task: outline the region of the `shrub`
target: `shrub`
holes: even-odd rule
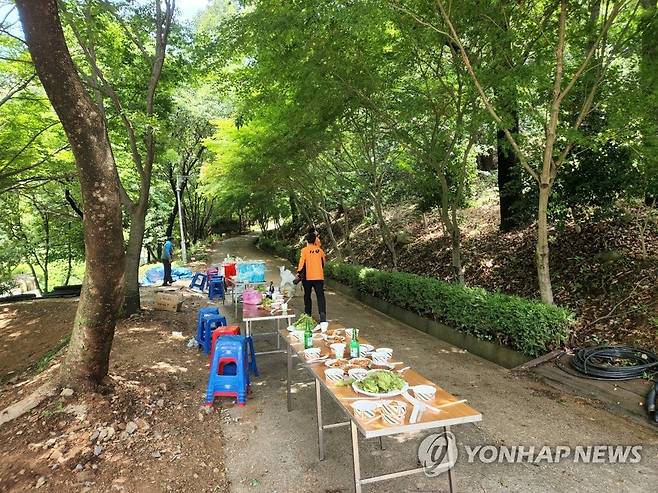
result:
[[[538,356],[566,341],[570,327],[574,320],[573,313],[563,308],[546,305],[539,302],[499,293],[490,293],[483,289],[467,287],[409,273],[381,271],[357,265],[331,262],[326,267],[327,275],[360,291],[422,316],[442,322],[460,331],[485,340],[495,341],[519,351],[530,357]]]
[[[257,246],[261,249],[267,252],[288,260],[295,266],[298,264],[300,253],[298,249],[293,248],[278,240],[265,236],[260,236],[257,241]]]

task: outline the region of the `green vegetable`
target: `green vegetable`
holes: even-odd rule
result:
[[[385,370],[370,373],[367,377],[357,384],[357,387],[364,391],[372,393],[387,393],[396,390],[401,390],[406,384],[405,380],[395,373]]]
[[[339,380],[339,381],[335,383],[335,386],[339,387],[352,385],[352,383],[356,380],[352,378],[348,378],[348,379]]]
[[[316,321],[310,316],[304,313],[305,314],[300,315],[299,319],[294,323],[294,326],[298,328],[303,329],[305,328],[306,322],[308,320],[310,320],[310,324],[314,327],[317,325]]]

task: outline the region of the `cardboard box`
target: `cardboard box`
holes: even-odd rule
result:
[[[182,302],[183,301],[180,295],[176,294],[168,293],[155,293],[155,309],[175,312],[179,312],[181,310]]]

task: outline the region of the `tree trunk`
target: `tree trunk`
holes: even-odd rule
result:
[[[498,182],[499,197],[500,203],[500,229],[503,231],[510,231],[522,226],[522,221],[519,215],[519,205],[522,200],[522,192],[521,173],[519,160],[514,150],[510,148],[509,144],[506,139],[505,130],[499,129],[497,133]],[[514,109],[513,114],[514,122],[511,128],[507,130],[517,139],[519,129],[519,123],[518,112]]]
[[[128,242],[126,248],[125,279],[125,289],[124,300],[121,313],[125,316],[139,312],[141,305],[139,286],[139,268],[143,241],[145,229],[145,221],[149,191],[147,190],[140,193],[140,198],[145,200],[140,202],[131,214],[131,221]]]
[[[337,255],[339,260],[343,261],[343,255],[341,250],[338,244],[334,234],[330,216],[326,210],[322,209],[321,211],[323,216],[324,221],[333,247]]]
[[[453,204],[451,212],[452,216],[451,220],[452,224],[450,234],[451,232],[451,251],[453,271],[454,275],[458,282],[458,283],[463,285],[465,283],[461,252],[461,234],[458,222],[457,213],[457,206]]]
[[[294,195],[295,194],[289,194],[289,205],[291,213],[291,218],[292,224],[297,224],[299,219],[299,211],[296,199]]]
[[[77,73],[66,44],[55,0],[17,0],[17,6],[30,52],[38,75],[47,94],[64,127],[76,162],[82,191],[84,235],[86,258],[85,276],[68,352],[60,373],[63,383],[78,388],[92,388],[101,383],[107,374],[117,314],[123,295],[123,278],[124,256],[120,198],[118,186],[118,176],[103,118],[84,87]]]
[[[374,193],[372,194],[376,217],[379,227],[383,242],[390,253],[393,265],[393,269],[397,271],[398,265],[397,252],[388,226],[386,223],[381,202],[377,196]]]
[[[67,270],[66,277],[64,283],[65,286],[68,286],[69,284],[72,271],[72,252],[70,234],[71,236],[71,224],[69,221],[68,225],[67,246]]]
[[[538,281],[541,299],[546,304],[554,304],[550,274],[549,261],[548,226],[547,216],[549,199],[551,189],[549,184],[541,183],[539,189],[539,197],[538,226],[537,231],[538,235],[536,249],[536,258],[538,277]]]

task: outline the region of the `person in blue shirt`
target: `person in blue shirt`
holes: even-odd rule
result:
[[[172,284],[173,280],[171,272],[171,264],[173,256],[173,237],[168,237],[163,247],[161,260],[163,264],[164,272],[163,286],[168,286]]]

